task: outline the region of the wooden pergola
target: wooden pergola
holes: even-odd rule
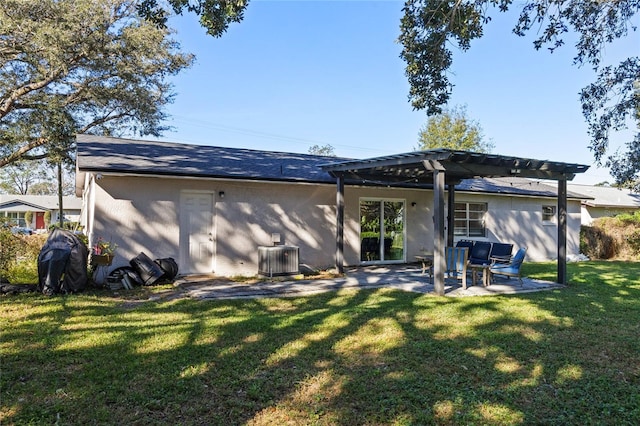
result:
[[[448,204],[453,207],[455,200],[455,186],[464,179],[514,176],[558,181],[557,201],[558,231],[557,246],[557,283],[566,284],[567,202],[567,182],[573,179],[577,173],[585,173],[590,166],[549,161],[445,149],[435,149],[367,159],[338,162],[325,165],[323,169],[337,179],[336,214],[337,231],[336,236],[336,267],[340,272],[344,272],[344,191],[345,181],[351,184],[361,184],[367,182],[390,185],[415,185],[427,188],[433,188],[434,196],[433,206],[434,216],[434,287],[437,294],[444,295],[445,271],[445,240],[448,245],[453,245],[453,214],[448,217],[448,231],[445,237],[445,186],[448,190]]]

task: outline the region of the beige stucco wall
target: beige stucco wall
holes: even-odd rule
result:
[[[180,257],[180,199],[182,191],[202,191],[212,193],[214,200],[214,225],[215,254],[210,271],[220,275],[253,275],[257,273],[258,245],[271,245],[271,233],[280,233],[283,244],[299,246],[301,262],[320,268],[334,265],[336,222],[335,214],[336,185],[318,185],[287,183],[110,176],[106,175],[95,183],[94,227],[90,227],[92,242],[99,237],[116,242],[119,247],[113,267],[125,265],[141,251],[153,258],[173,257],[181,267],[185,262]],[[548,260],[556,257],[557,224],[542,225],[542,204],[555,206],[556,200],[457,193],[456,201],[488,202],[487,227],[490,241],[513,242],[516,247],[528,246],[528,260]],[[363,198],[405,200],[406,204],[406,259],[411,262],[422,250],[433,251],[433,193],[427,190],[361,187],[346,186],[345,191],[345,264],[356,265],[360,264],[359,200]],[[569,201],[569,229],[567,254],[577,254],[579,245],[580,204]],[[224,198],[219,197],[220,190],[225,192]]]
[[[514,243],[514,253],[517,248],[527,247],[527,261],[543,261],[557,258],[557,240],[558,230],[556,218],[551,222],[543,222],[542,215],[542,205],[557,206],[557,200],[549,198],[537,198],[461,193],[457,193],[456,202],[488,202],[488,209],[485,220],[488,241]],[[579,233],[581,220],[580,201],[569,200],[567,204],[567,256],[575,256],[579,255]]]
[[[300,250],[300,262],[325,267],[334,264],[335,248],[335,185],[290,184],[184,179],[164,179],[149,177],[121,177],[105,176],[97,182],[95,204],[94,240],[99,237],[116,242],[119,246],[118,253],[113,266],[125,265],[141,251],[153,258],[172,257],[181,265],[186,263],[180,257],[179,243],[180,239],[180,196],[183,191],[209,192],[214,195],[214,222],[215,258],[210,272],[222,275],[253,275],[257,273],[258,245],[272,245],[271,233],[279,233],[283,244],[299,246]],[[224,199],[218,196],[219,191],[225,191]]]

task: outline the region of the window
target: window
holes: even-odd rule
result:
[[[10,222],[18,226],[24,227],[26,226],[26,222],[24,218],[24,212],[19,212],[12,211],[8,212],[5,212],[5,216],[9,219]]]
[[[542,216],[543,222],[553,222],[556,215],[556,207],[554,206],[542,206]]]
[[[454,236],[473,237],[485,237],[486,235],[484,220],[487,209],[487,203],[455,203],[454,220]]]

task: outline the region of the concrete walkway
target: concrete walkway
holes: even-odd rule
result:
[[[304,280],[285,280],[261,281],[254,284],[234,283],[217,281],[212,277],[183,277],[175,283],[189,297],[201,299],[229,299],[275,297],[295,297],[345,289],[363,289],[390,288],[431,295],[435,289],[429,277],[421,274],[421,268],[411,265],[392,265],[349,268],[343,277],[328,279]],[[522,287],[516,279],[506,280],[498,277],[495,283],[487,287],[479,285],[472,286],[469,278],[467,289],[462,289],[460,282],[448,281],[445,286],[445,296],[455,297],[480,296],[525,293],[565,287],[556,283],[525,278]]]

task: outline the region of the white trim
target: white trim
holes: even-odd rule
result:
[[[401,264],[407,262],[407,200],[404,198],[369,197],[359,197],[358,202],[358,223],[361,223],[362,219],[360,206],[362,201],[387,202],[399,202],[403,203],[403,215],[402,219],[403,223],[403,228],[402,232],[403,236],[403,258],[401,259],[391,260],[383,259],[371,261],[362,261],[362,254],[359,250],[359,254],[358,258],[361,265],[392,264],[396,263]],[[382,217],[380,225],[381,229],[380,230],[382,236],[380,245],[382,253],[382,257],[384,257],[384,235],[385,231],[384,226],[384,209],[381,209]],[[358,239],[361,248],[362,237],[361,236],[362,231],[360,226],[358,230]]]

